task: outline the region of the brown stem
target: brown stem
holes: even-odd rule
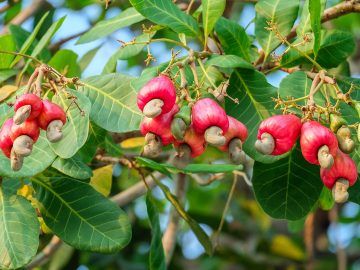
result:
[[[176,210],[172,209],[170,216],[170,219],[166,229],[163,235],[162,242],[164,250],[166,261],[166,265],[168,266],[170,264],[173,253],[175,248],[176,242],[176,238],[180,220],[180,217]],[[176,193],[175,193],[177,197],[183,206],[184,202],[186,191],[186,175],[181,173],[179,173],[177,177]]]

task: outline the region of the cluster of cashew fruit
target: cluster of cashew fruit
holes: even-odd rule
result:
[[[224,110],[217,102],[210,98],[203,98],[196,101],[192,104],[183,104],[179,107],[180,100],[177,96],[176,89],[171,79],[165,75],[161,75],[150,80],[138,93],[137,102],[139,108],[145,116],[140,127],[141,132],[145,137],[145,145],[143,151],[143,156],[155,157],[161,153],[163,146],[173,144],[177,151],[177,166],[184,167],[191,159],[201,155],[205,150],[207,144],[213,145],[224,151],[228,151],[231,159],[233,163],[238,164],[243,163],[247,157],[242,150],[242,146],[248,135],[246,127],[242,123],[226,114]]]
[[[40,129],[46,130],[46,134],[48,141],[53,143],[61,140],[62,136],[62,128],[66,121],[66,115],[63,109],[56,104],[48,100],[43,100],[37,95],[29,93],[19,97],[14,104],[14,108],[15,114],[13,118],[10,118],[5,121],[0,131],[0,148],[6,157],[10,158],[12,170],[17,171],[21,169],[23,164],[24,158],[31,155],[33,146],[39,138],[40,133]]]
[[[257,151],[266,155],[281,155],[291,150],[300,136],[300,145],[302,154],[305,160],[312,164],[320,165],[320,175],[324,185],[332,191],[333,197],[336,202],[341,203],[347,201],[349,195],[347,191],[348,187],[354,185],[357,179],[357,168],[355,163],[348,154],[354,149],[356,143],[352,140],[350,131],[345,120],[336,114],[330,116],[330,129],[313,120],[308,120],[302,123],[301,119],[294,115],[279,115],[273,116],[265,120],[260,124],[258,132],[258,139],[255,144]]]

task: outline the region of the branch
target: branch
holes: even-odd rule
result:
[[[32,4],[30,4],[27,8],[23,10],[15,17],[9,22],[9,26],[11,24],[16,25],[20,25],[25,21],[36,13],[46,2],[46,0],[33,0]],[[8,26],[5,26],[1,32],[0,34],[6,34],[8,31]]]
[[[322,16],[321,21],[323,23],[333,19],[335,19],[341,16],[346,15],[350,13],[360,13],[360,1],[358,0],[352,0],[348,1],[342,2],[336,5],[325,10]],[[298,26],[298,25],[293,27],[293,28],[287,37],[287,41],[297,36],[296,30]]]
[[[51,52],[55,52],[60,49],[61,46],[65,43],[66,43],[71,40],[80,36],[89,31],[90,30],[85,30],[80,32],[69,36],[65,38],[61,39],[57,42],[50,45],[49,44],[49,49]]]
[[[141,137],[142,135],[140,131],[138,130],[134,131],[133,131],[122,133],[114,133],[112,137],[113,137],[115,143],[119,143],[125,140],[132,138]]]
[[[173,209],[170,215],[170,219],[166,229],[163,235],[162,242],[164,250],[166,261],[166,265],[168,266],[170,264],[176,243],[176,238],[180,220],[180,217],[178,213],[175,209]],[[177,179],[176,195],[181,203],[184,204],[184,201],[186,189],[186,175],[181,173],[179,173]]]
[[[54,235],[49,243],[27,266],[26,269],[32,269],[38,266],[40,266],[46,263],[53,254],[59,249],[62,244],[62,242],[60,238]]]

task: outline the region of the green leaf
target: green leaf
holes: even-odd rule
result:
[[[78,249],[95,252],[107,253],[111,252],[115,252],[123,248],[129,243],[131,236],[131,227],[126,213],[122,210],[114,203],[107,199],[97,192],[88,184],[74,179],[62,177],[35,177],[31,179],[35,190],[36,197],[40,204],[40,209],[45,222],[50,229],[65,242]]]
[[[263,209],[267,214],[274,218],[293,220],[297,220],[302,218],[308,214],[317,202],[322,191],[323,185],[320,179],[318,166],[312,165],[305,161],[298,146],[287,157],[272,164],[262,164],[255,161],[253,178],[252,182],[256,198]]]
[[[244,29],[239,25],[235,22],[229,20],[222,17],[218,21],[215,26],[215,31],[216,31],[221,44],[226,54],[235,55],[243,58],[249,62],[250,56],[250,41]]]
[[[248,137],[243,146],[246,153],[252,158],[260,162],[271,163],[283,157],[284,156],[271,156],[263,155],[257,152],[254,147],[255,142],[257,139],[257,131],[261,122],[275,113],[273,108],[275,104],[272,100],[273,97],[277,97],[277,89],[268,83],[265,76],[261,73],[255,70],[243,69],[238,69],[233,72],[230,78],[229,86],[227,90],[228,95],[239,100],[239,104],[234,104],[233,100],[227,99],[225,101],[225,106],[227,114],[237,119],[246,125],[248,129]]]
[[[309,0],[306,0],[303,6],[300,18],[300,21],[296,29],[297,36],[300,37],[304,37],[305,35],[306,34],[311,31],[311,24],[309,8]],[[321,8],[320,14],[322,14],[325,8],[326,2],[328,0],[320,0]]]
[[[183,169],[179,169],[170,164],[164,163],[159,163],[150,159],[145,158],[141,157],[137,157],[136,159],[142,166],[153,169],[153,170],[158,171],[170,177],[171,177],[171,174],[182,173],[190,173],[188,174],[195,173],[223,173],[243,170],[243,165],[221,164],[189,164]]]
[[[147,44],[143,43],[141,44],[132,44],[121,48],[114,53],[110,58],[106,64],[102,72],[102,74],[116,72],[117,61],[120,60],[126,60],[137,55],[138,54],[143,50],[146,45]],[[147,32],[135,38],[134,42],[147,42],[156,33],[152,33],[150,36]]]
[[[76,155],[68,159],[64,159],[58,156],[52,164],[52,167],[56,169],[64,174],[77,179],[89,179],[93,174],[91,168],[86,165],[80,158],[80,157]]]
[[[84,145],[86,141],[88,136],[89,124],[89,118],[91,106],[90,100],[82,93],[68,88],[66,93],[62,91],[55,95],[52,101],[60,106],[65,110],[67,110],[67,122],[62,129],[63,137],[59,142],[53,143],[49,143],[54,152],[62,158],[66,159],[74,156],[77,151]],[[76,101],[78,105],[74,104],[73,99],[69,99],[69,94],[74,96]],[[79,110],[78,106],[81,108],[82,112]]]
[[[174,31],[178,33],[183,33],[189,36],[197,37],[201,39],[201,33],[198,25],[195,19],[191,16],[186,14],[180,10],[178,8],[172,1],[166,0],[130,0],[130,2],[138,12],[154,23],[165,26],[170,28]]]
[[[224,11],[226,3],[226,0],[203,0],[202,3],[202,19],[204,31],[205,41],[205,48],[207,43],[207,39],[214,27],[219,18],[221,17]]]
[[[138,130],[141,122],[142,116],[141,112],[138,109],[136,103],[137,94],[130,85],[130,83],[134,78],[125,75],[112,73],[114,74],[110,74],[90,77],[82,81],[83,85],[79,90],[89,97],[92,103],[92,108],[90,118],[99,126],[109,131],[116,132],[125,132],[133,130]]]
[[[152,240],[151,240],[149,260],[149,270],[166,270],[166,265],[164,252],[162,242],[162,235],[160,227],[159,216],[158,211],[156,207],[156,203],[150,191],[147,192],[146,200],[147,210],[151,226]]]
[[[31,34],[26,40],[22,46],[19,52],[19,53],[24,54],[26,54],[27,51],[31,45],[34,41],[38,32],[39,31],[42,24],[48,15],[49,13],[48,11],[41,19],[34,29]],[[10,66],[10,67],[14,67],[16,63],[20,60],[22,56],[16,56],[14,60],[12,62]]]
[[[12,35],[5,35],[0,37],[0,50],[3,51],[12,52],[16,51],[16,45],[13,39]],[[0,69],[3,70],[3,69],[7,69],[10,67],[13,60],[15,56],[13,55],[8,54],[0,53]]]
[[[238,56],[234,55],[214,55],[205,63],[206,67],[212,65],[223,68],[237,68],[250,69],[254,69],[253,65],[246,61],[242,58]]]
[[[314,35],[314,45],[313,49],[315,57],[315,59],[320,48],[321,38],[321,1],[319,0],[309,0],[309,9],[311,25]]]
[[[317,57],[316,61],[324,68],[332,68],[337,66],[346,60],[346,58],[352,54],[355,48],[355,44],[354,39],[351,33],[341,31],[337,30],[331,30],[329,31],[322,31],[321,45]],[[281,67],[292,67],[300,64],[307,63],[311,63],[304,57],[304,53],[313,59],[313,36],[311,41],[301,45],[297,46],[296,49],[291,49],[282,57],[281,62]],[[292,44],[299,44],[303,39],[298,37]]]
[[[325,210],[329,210],[333,208],[334,204],[335,203],[332,195],[332,191],[326,187],[324,186],[321,193],[319,200],[319,202],[321,209]]]
[[[169,188],[160,181],[158,179],[154,178],[154,179],[159,187],[163,192],[168,201],[174,206],[178,213],[188,224],[205,250],[208,255],[212,255],[213,253],[213,248],[212,243],[209,237],[196,221],[189,216],[180,203],[176,196],[175,196],[170,192]]]
[[[80,60],[78,64],[80,66],[80,70],[83,71],[85,70],[93,59],[100,48],[102,46],[99,46],[92,49],[85,54]]]
[[[121,12],[118,16],[116,16],[108,20],[103,20],[98,23],[89,31],[80,37],[76,44],[82,44],[90,42],[106,36],[119,29],[126,27],[144,20],[143,16],[133,8],[129,8]]]
[[[0,193],[0,247],[1,252],[0,261],[0,269],[17,269],[27,264],[35,255],[37,251],[39,243],[39,229],[40,227],[35,209],[32,207],[31,203],[21,196],[12,195],[5,193],[1,188]]]
[[[299,0],[260,0],[255,7],[256,11],[255,30],[256,37],[263,49],[265,54],[265,61],[268,56],[281,42],[276,36],[274,32],[267,29],[269,27],[269,23],[276,25],[278,31],[281,35],[285,37],[290,32],[298,14]]]
[[[72,51],[67,49],[63,49],[58,51],[57,51],[53,57],[52,57],[48,63],[48,65],[54,68],[62,74],[67,77],[78,77],[81,75],[81,71],[79,66],[77,62],[78,55]]]
[[[42,37],[37,44],[31,54],[32,57],[37,57],[44,48],[49,44],[51,39],[53,36],[61,26],[63,23],[66,17],[66,16],[61,17],[58,21],[54,22],[51,26]],[[22,72],[26,71],[26,70],[32,59],[28,59],[25,65],[22,70]],[[40,23],[42,20],[38,23],[40,24]]]
[[[49,144],[46,138],[45,132],[42,130],[38,141],[34,144],[32,154],[24,159],[24,163],[22,169],[16,172],[12,171],[10,164],[10,159],[4,156],[2,152],[0,152],[0,175],[10,177],[29,177],[37,174],[45,170],[53,162],[56,157],[56,155],[49,146]]]

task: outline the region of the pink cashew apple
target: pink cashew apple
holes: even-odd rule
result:
[[[40,97],[34,94],[24,94],[18,98],[14,104],[15,115],[13,116],[14,123],[18,125],[24,122],[26,119],[31,120],[36,119],[42,111],[43,105],[42,101]]]

